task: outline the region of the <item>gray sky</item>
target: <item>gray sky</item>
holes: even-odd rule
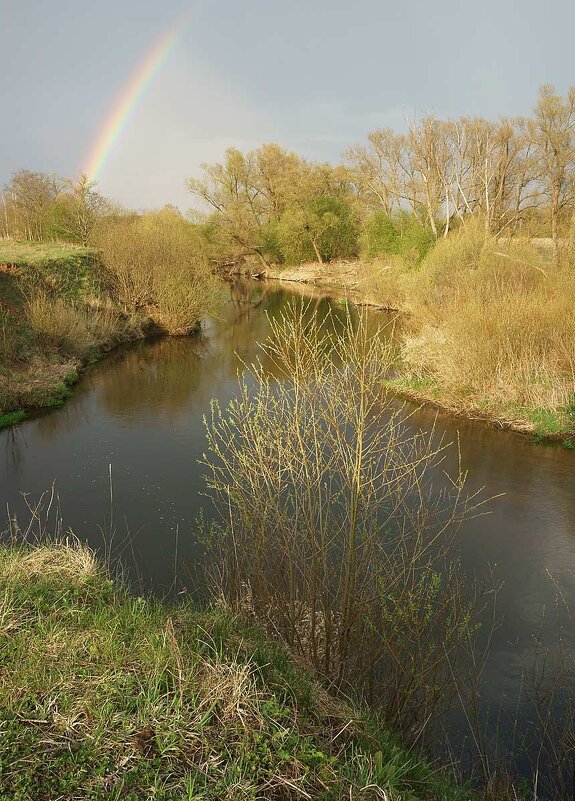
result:
[[[192,202],[183,185],[187,177],[198,174],[201,162],[218,160],[230,144],[245,150],[271,140],[316,160],[336,161],[348,145],[361,141],[371,129],[390,126],[400,130],[413,114],[511,116],[530,113],[540,84],[552,82],[561,93],[575,82],[575,0],[348,0],[96,0],[0,0],[0,107],[3,113],[0,135],[0,185],[22,168],[78,176],[119,94],[166,27],[186,11],[190,13],[183,36],[135,108],[104,167],[98,189],[108,196],[133,208],[156,207],[171,201],[185,210]]]

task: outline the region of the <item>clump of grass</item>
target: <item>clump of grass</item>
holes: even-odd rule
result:
[[[0,753],[0,797],[13,799],[72,798],[93,801],[113,799],[205,799],[233,801],[262,798],[286,801],[298,799],[469,799],[416,754],[401,750],[391,735],[358,710],[327,695],[304,669],[297,667],[284,649],[272,643],[258,630],[222,607],[199,613],[186,603],[172,608],[167,603],[131,597],[113,585],[90,551],[78,544],[0,548],[0,632],[4,677],[0,687],[2,749]]]
[[[82,356],[96,344],[89,317],[85,309],[77,305],[72,305],[59,298],[40,290],[31,295],[26,304],[27,316],[34,331],[40,346],[45,353],[51,353],[55,352],[63,356]]]
[[[0,430],[11,426],[23,421],[26,417],[26,413],[22,410],[18,410],[10,413],[0,415]]]
[[[54,543],[35,548],[0,548],[0,582],[19,585],[39,581],[70,582],[75,585],[80,585],[91,579],[97,578],[101,571],[93,552],[82,543],[73,541]]]

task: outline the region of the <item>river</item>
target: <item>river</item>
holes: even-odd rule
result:
[[[192,586],[201,548],[194,539],[195,521],[202,508],[210,515],[210,500],[202,495],[204,482],[199,460],[205,447],[203,419],[214,397],[223,405],[234,396],[242,363],[254,361],[269,329],[268,317],[279,313],[292,292],[256,282],[230,286],[230,300],[219,319],[206,321],[199,337],[150,341],[117,353],[89,369],[64,408],[40,415],[0,435],[0,501],[5,512],[25,524],[29,516],[23,494],[32,505],[54,484],[64,528],[95,547],[120,552],[130,577],[143,590],[165,591],[177,580],[178,587]],[[557,588],[575,608],[575,453],[556,446],[537,445],[520,435],[422,409],[413,416],[412,425],[425,430],[435,424],[438,433],[459,441],[463,467],[469,471],[468,491],[485,487],[486,496],[502,495],[490,504],[491,514],[466,522],[462,540],[462,558],[468,570],[482,574],[492,568],[500,588],[497,606],[499,619],[484,677],[484,702],[515,708],[523,667],[527,663],[536,638],[547,644],[556,644],[558,625],[565,646],[575,647],[575,628],[570,615],[557,600]],[[325,312],[333,300],[318,297],[313,301],[317,315]],[[374,323],[386,319],[383,312],[367,311]]]

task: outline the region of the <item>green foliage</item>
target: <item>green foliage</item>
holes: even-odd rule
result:
[[[376,211],[366,221],[360,239],[360,243],[362,255],[372,258],[381,255],[401,255],[411,267],[420,263],[434,243],[435,239],[430,227],[415,214],[402,211],[391,216],[383,211]]]
[[[372,258],[382,254],[389,255],[395,255],[400,253],[399,242],[400,232],[392,216],[381,210],[373,213],[365,222],[361,235],[360,244],[362,256]]]
[[[353,208],[348,199],[325,195],[313,199],[304,207],[294,206],[287,209],[282,216],[277,227],[277,233],[282,253],[286,263],[293,264],[316,260],[327,261],[349,258],[357,255],[358,222]]]
[[[565,422],[562,414],[557,410],[543,407],[539,407],[527,411],[529,419],[535,424],[534,435],[534,440],[540,442],[565,432]]]
[[[233,148],[228,149],[222,163],[204,166],[204,179],[188,181],[189,190],[208,203],[212,212],[203,226],[209,245],[211,260],[218,266],[238,264],[262,264],[316,260],[325,261],[357,255],[358,225],[349,174],[345,169],[324,164],[314,164],[271,144],[244,154]]]
[[[0,416],[0,430],[11,426],[23,421],[26,417],[26,413],[21,410],[1,415]]]
[[[260,248],[263,255],[270,263],[279,264],[285,262],[285,255],[282,249],[281,241],[278,230],[278,225],[276,221],[271,221],[262,226],[260,237]]]

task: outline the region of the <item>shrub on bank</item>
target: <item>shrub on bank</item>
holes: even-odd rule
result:
[[[197,227],[188,222],[175,211],[166,210],[131,219],[113,220],[99,227],[95,241],[101,250],[104,263],[110,274],[112,291],[127,311],[139,311],[151,317],[154,322],[170,334],[187,334],[194,330],[201,316],[217,308],[220,298],[221,289],[216,279],[212,276]]]

